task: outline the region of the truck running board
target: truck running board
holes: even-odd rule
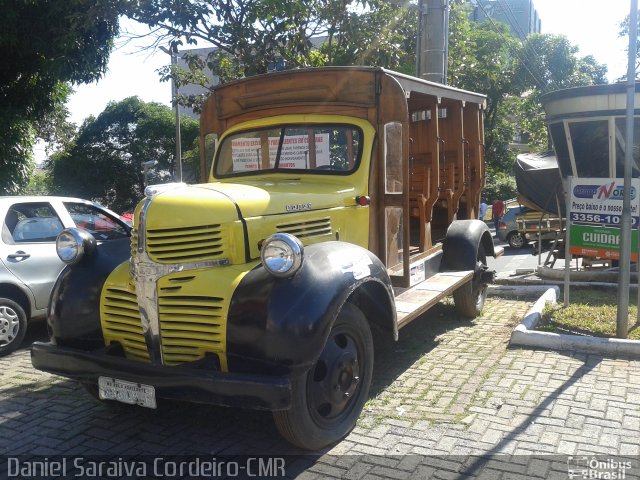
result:
[[[425,281],[418,284],[404,291],[395,297],[395,304],[399,329],[406,325],[447,296],[451,294],[465,283],[471,280],[474,273],[472,269],[467,271],[441,272],[432,276]]]

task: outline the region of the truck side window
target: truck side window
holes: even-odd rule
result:
[[[403,189],[402,166],[402,159],[403,155],[402,148],[402,124],[398,122],[391,122],[384,125],[384,145],[385,193],[390,194],[401,194]]]

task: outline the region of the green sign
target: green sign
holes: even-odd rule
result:
[[[596,256],[606,258],[619,258],[620,244],[620,229],[615,227],[603,227],[599,226],[572,224],[570,232],[570,243],[572,253],[590,256]],[[634,229],[631,236],[631,251],[633,256],[638,250],[638,245],[639,231]]]

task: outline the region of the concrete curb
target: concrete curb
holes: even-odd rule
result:
[[[527,313],[520,324],[511,332],[510,345],[537,347],[554,350],[569,350],[579,352],[604,354],[608,356],[625,356],[640,357],[640,341],[633,340],[585,336],[536,331],[535,327],[542,318],[542,311],[547,303],[555,304],[559,295],[559,286],[554,286],[553,288],[549,288],[544,292]],[[519,286],[523,290],[525,286]]]
[[[517,297],[522,296],[529,297],[542,295],[551,288],[549,285],[541,284],[530,285],[520,284],[502,284],[488,285],[487,294],[491,296],[504,296]],[[557,296],[559,296],[559,288],[558,290]]]

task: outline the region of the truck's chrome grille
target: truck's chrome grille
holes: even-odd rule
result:
[[[223,298],[216,297],[194,296],[163,294],[158,298],[162,350],[165,365],[173,365],[197,360],[204,357],[207,352],[221,352],[224,348],[224,322],[222,314],[224,302]]]
[[[108,287],[103,297],[102,312],[103,333],[106,346],[113,342],[119,342],[123,347],[128,359],[149,362],[149,356],[142,329],[135,290],[131,287],[127,290]]]
[[[136,228],[131,229],[131,255],[132,257],[136,255],[136,251],[138,242],[138,233]]]
[[[278,232],[287,233],[291,234],[299,238],[302,238],[315,236],[330,235],[332,234],[332,230],[330,218],[326,216],[326,218],[311,220],[300,222],[281,224],[276,226]]]
[[[147,229],[146,237],[147,252],[151,260],[164,264],[192,262],[217,259],[225,256],[228,243],[228,232],[218,224],[188,227],[160,229]]]

